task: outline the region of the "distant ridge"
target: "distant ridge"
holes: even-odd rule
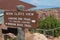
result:
[[[30,9],[30,11],[34,11],[43,10],[47,10],[56,9],[60,9],[60,7],[54,7],[50,8],[46,8],[40,9],[34,8]]]
[[[40,9],[38,10],[49,10],[56,9],[60,9],[60,7],[56,7],[52,8],[48,8]]]

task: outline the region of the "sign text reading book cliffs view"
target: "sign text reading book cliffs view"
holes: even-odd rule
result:
[[[29,28],[34,28],[38,27],[38,14],[36,12],[26,11],[5,11],[4,16],[4,21],[6,22],[4,22],[6,26],[12,27],[16,27]]]

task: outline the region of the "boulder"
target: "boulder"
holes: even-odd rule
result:
[[[28,29],[25,29],[25,40],[48,40],[46,36],[42,34],[38,33],[35,33],[31,34]]]
[[[38,33],[33,33],[33,40],[48,40],[46,36],[42,34]]]
[[[6,33],[8,34],[4,34],[6,35],[13,39],[17,37],[12,33]]]

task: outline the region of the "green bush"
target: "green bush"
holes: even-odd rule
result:
[[[52,15],[48,17],[47,16],[44,20],[40,20],[39,23],[39,28],[37,29],[42,29],[47,30],[57,28],[59,28],[59,29],[56,29],[54,32],[54,36],[57,37],[55,36],[60,36],[60,29],[59,27],[60,27],[60,21],[59,21]],[[52,31],[51,32],[47,32],[48,35],[51,35]]]
[[[54,16],[50,16],[46,18],[47,19],[41,20],[39,22],[39,28],[44,29],[51,29],[55,28],[60,27],[60,23]]]

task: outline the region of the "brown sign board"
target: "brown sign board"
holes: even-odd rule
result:
[[[5,11],[4,14],[4,24],[7,26],[12,27],[16,27],[29,28],[34,28],[38,27],[38,14],[36,12],[32,11]]]

